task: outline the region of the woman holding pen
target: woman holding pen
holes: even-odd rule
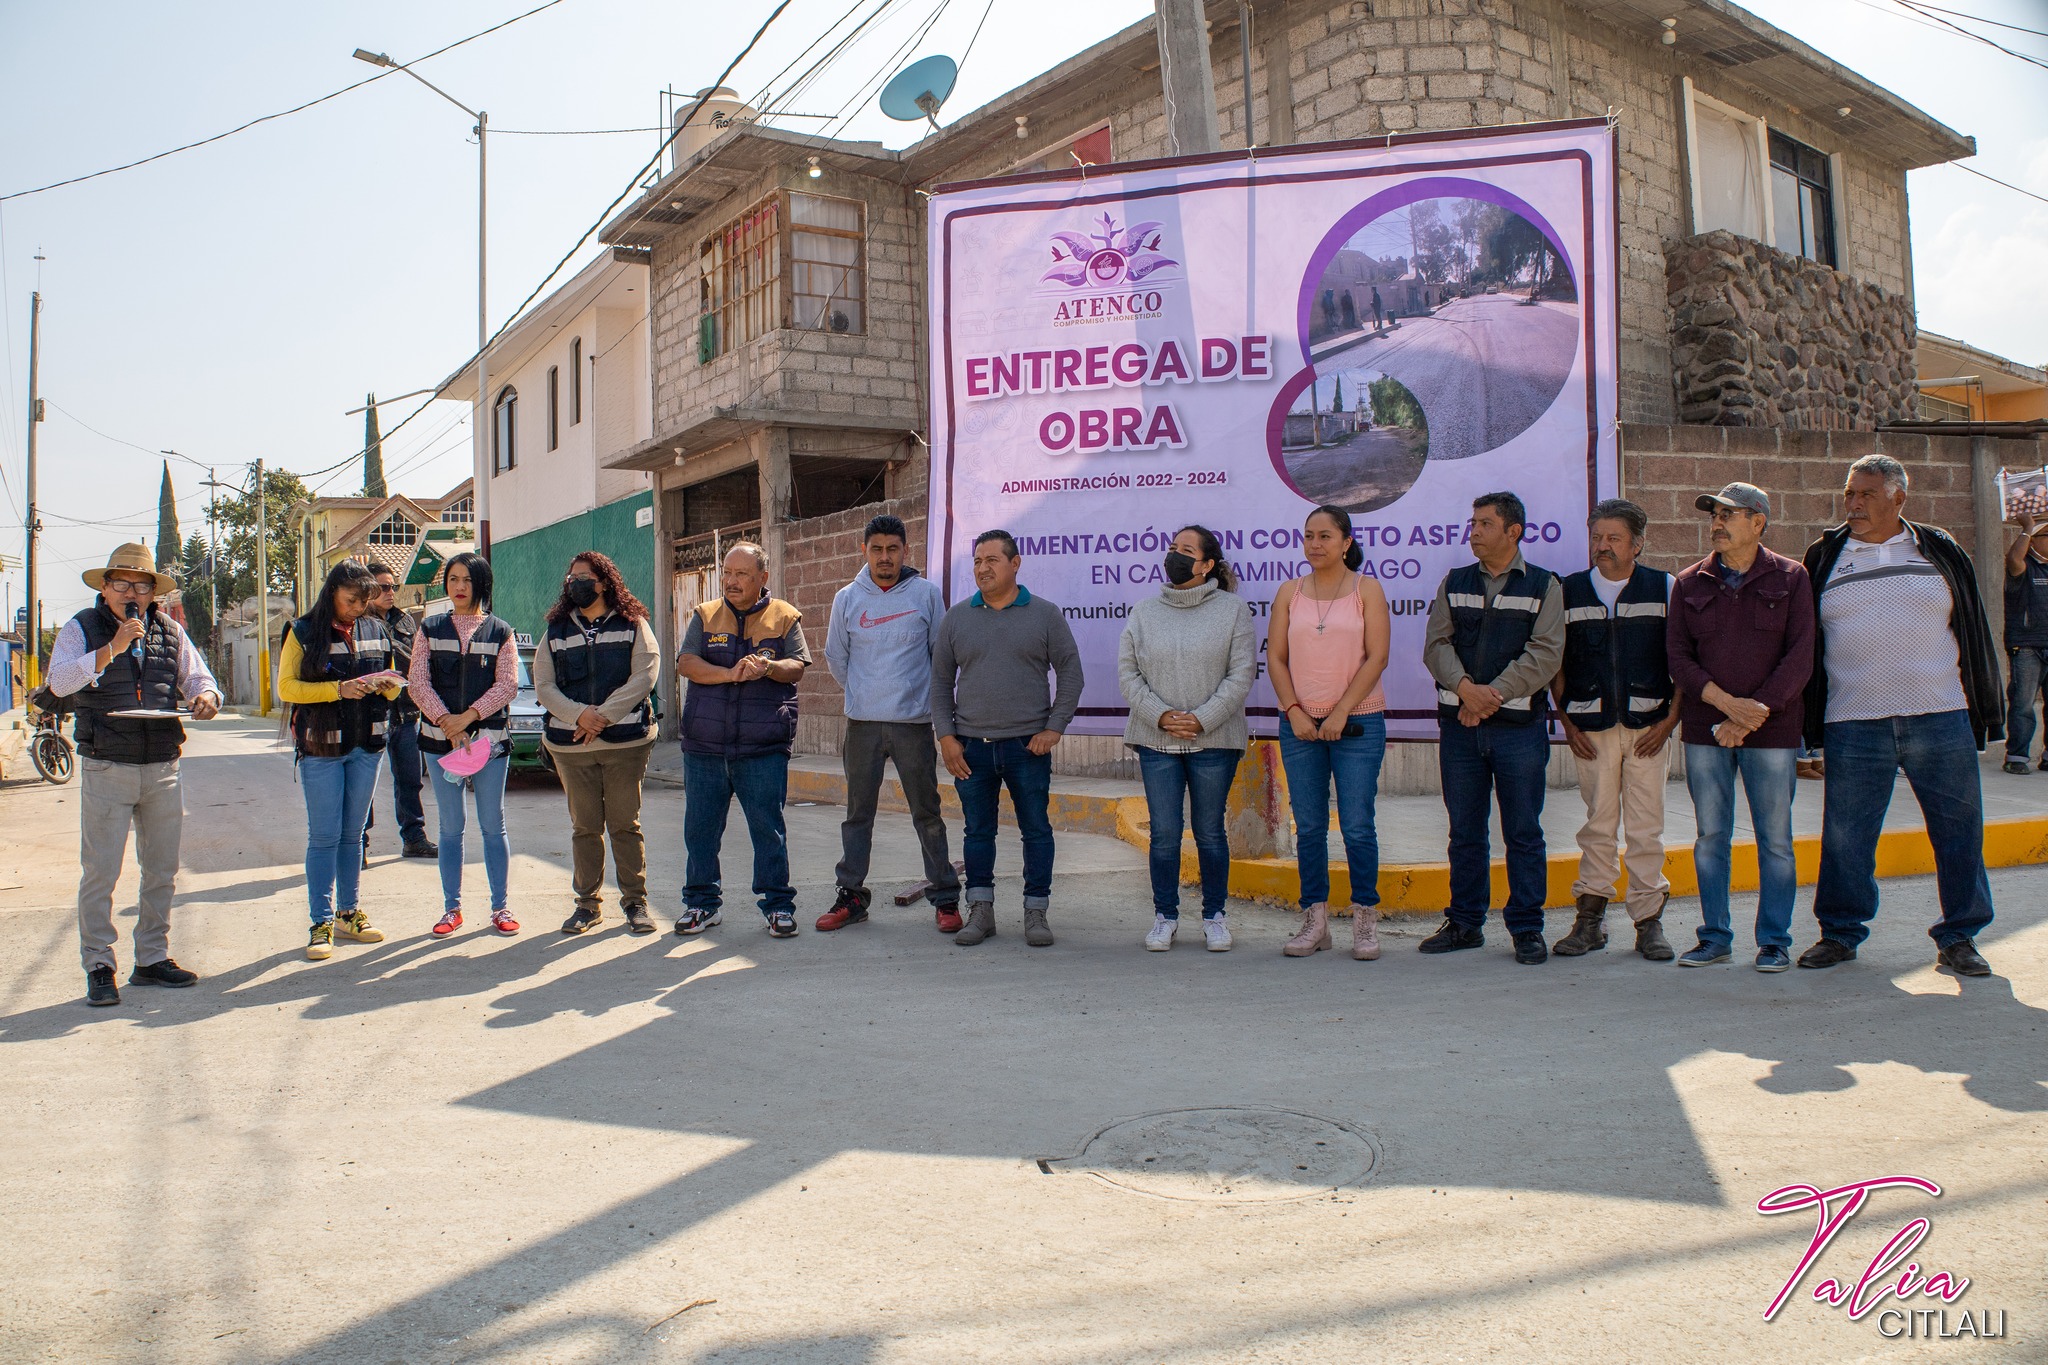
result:
[[[444,939],[460,927],[465,818],[463,788],[473,790],[491,898],[491,925],[502,935],[516,934],[520,927],[507,908],[510,851],[502,812],[509,751],[504,741],[508,709],[518,692],[517,650],[511,625],[489,612],[492,578],[488,561],[472,551],[453,556],[443,569],[442,584],[451,606],[423,620],[411,658],[409,692],[425,720],[419,742],[422,752],[431,756],[439,829],[438,863],[444,896],[444,913],[431,932]],[[444,766],[458,748],[480,758],[470,743],[487,744],[487,760],[465,778]]]
[[[1332,946],[1328,923],[1328,826],[1332,785],[1349,866],[1354,960],[1377,959],[1378,849],[1375,824],[1376,787],[1387,744],[1381,678],[1389,658],[1391,629],[1388,603],[1377,579],[1356,572],[1363,559],[1346,510],[1325,504],[1309,513],[1303,532],[1303,553],[1311,572],[1281,587],[1273,603],[1266,655],[1281,716],[1279,739],[1294,821],[1303,924],[1282,951],[1289,956],[1307,956]]]
[[[360,943],[384,939],[357,904],[362,860],[358,853],[387,738],[388,702],[399,695],[405,679],[392,668],[393,652],[381,624],[367,612],[377,585],[368,569],[356,561],[343,561],[330,572],[311,611],[292,623],[282,642],[276,688],[279,699],[290,707],[290,726],[309,828],[304,867],[312,926],[305,956],[316,961],[331,957],[335,935]]]

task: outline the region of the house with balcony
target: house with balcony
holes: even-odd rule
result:
[[[1928,479],[1920,511],[1971,540],[1969,449],[1879,428],[1918,417],[1906,171],[1972,155],[1972,140],[1726,0],[1278,0],[1249,11],[1221,0],[1207,6],[1221,145],[1228,150],[1600,116],[1611,118],[1617,143],[1623,486],[1657,518],[1663,561],[1696,558],[1695,485],[1746,477],[1790,493],[1772,543],[1793,553],[1834,516],[1825,483],[1853,456],[1883,445],[1911,462],[1962,467]],[[770,128],[723,91],[678,141],[667,173],[602,229],[603,241],[645,249],[650,261],[653,426],[646,440],[609,462],[652,477],[657,602],[670,648],[678,614],[715,589],[715,547],[736,535],[758,536],[771,552],[773,584],[822,632],[832,592],[858,568],[857,529],[876,510],[902,515],[920,545],[924,518],[925,254],[922,192],[942,183],[1162,157],[1168,149],[1157,36],[1148,18],[899,151]],[[841,730],[833,684],[816,669],[805,685],[802,746],[831,753]],[[1063,768],[1105,771],[1123,759],[1114,742],[1079,741],[1057,751]]]

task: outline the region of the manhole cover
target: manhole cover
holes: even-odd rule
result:
[[[1365,1182],[1374,1170],[1378,1153],[1371,1139],[1362,1131],[1334,1120],[1284,1109],[1256,1107],[1216,1107],[1166,1111],[1117,1121],[1094,1133],[1074,1156],[1039,1163],[1048,1173],[1079,1172],[1129,1192],[1176,1200],[1225,1203],[1281,1202],[1311,1198]]]

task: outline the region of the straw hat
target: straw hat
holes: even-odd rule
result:
[[[102,590],[108,573],[116,571],[149,575],[154,579],[156,592],[160,595],[174,591],[178,585],[174,578],[157,571],[149,552],[143,544],[132,542],[121,545],[114,550],[104,568],[86,570],[80,575],[85,585],[97,591]]]

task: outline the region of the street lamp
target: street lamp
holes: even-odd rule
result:
[[[478,378],[475,421],[477,436],[473,473],[477,549],[488,557],[490,489],[493,470],[491,444],[493,433],[489,423],[488,366],[486,352],[488,337],[487,304],[487,178],[486,173],[487,113],[469,108],[407,66],[393,61],[388,55],[357,48],[352,57],[372,65],[407,74],[476,120],[475,127],[479,151],[478,270]]]

